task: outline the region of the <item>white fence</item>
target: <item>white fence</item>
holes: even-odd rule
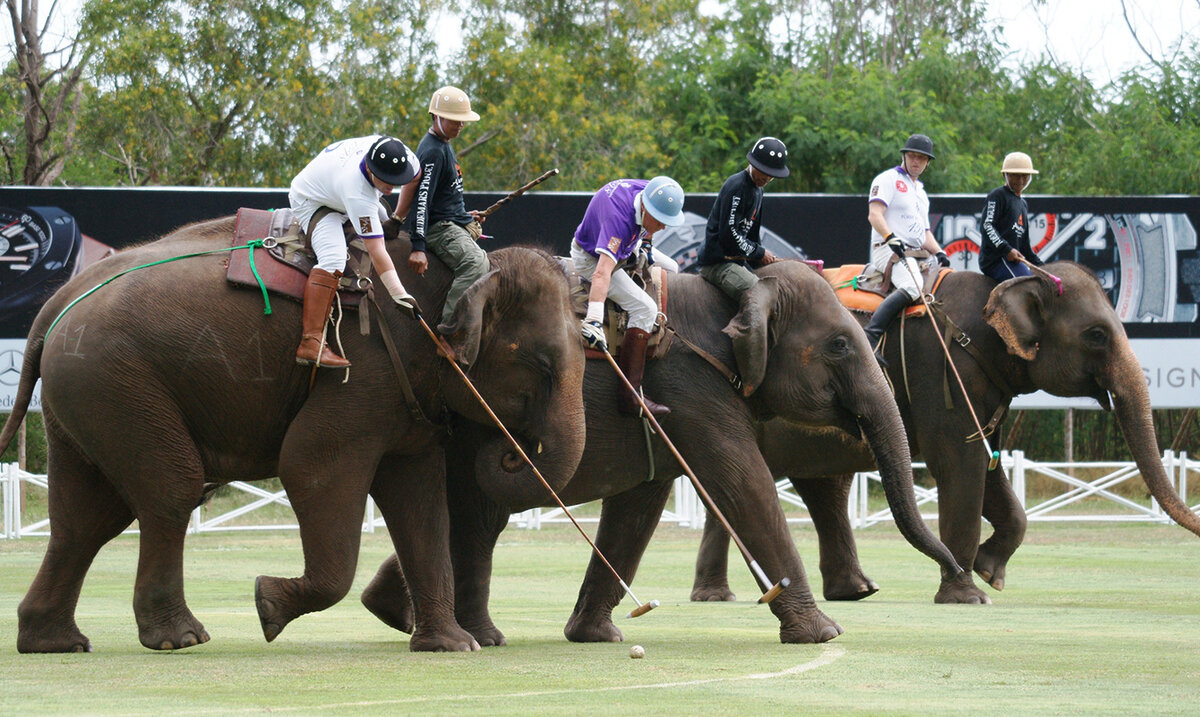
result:
[[[1131,462],[1077,463],[1036,462],[1027,458],[1022,451],[1002,452],[1001,463],[1030,521],[1137,521],[1167,523],[1172,521],[1151,497],[1148,502],[1139,502],[1113,492],[1113,487],[1128,480],[1141,484],[1140,471]],[[272,505],[291,507],[284,491],[271,491],[250,483],[234,482],[228,485],[239,492],[247,502],[218,514],[207,505],[194,510],[188,532],[295,529],[295,522],[259,521],[248,524],[235,522],[238,518]],[[22,488],[46,491],[46,476],[26,473],[15,464],[0,464],[0,514],[4,518],[0,538],[49,535],[49,520],[43,519],[26,524],[21,508]],[[686,477],[675,478],[673,506],[664,511],[661,521],[691,528],[704,527],[705,507]],[[892,520],[890,509],[870,510],[870,483],[881,481],[877,472],[855,474],[848,507],[853,527],[862,528]],[[1200,476],[1200,461],[1190,460],[1187,454],[1165,451],[1162,460],[1169,479],[1186,503],[1189,476]],[[511,515],[509,524],[528,529],[539,529],[542,525],[570,522],[561,509],[534,509]],[[791,523],[810,523],[811,519],[797,513],[805,507],[788,480],[783,478],[775,486]],[[1062,484],[1063,491],[1030,506],[1026,493],[1027,480],[1037,474]],[[377,516],[374,504],[368,499],[363,529],[366,533],[384,527],[383,519]],[[918,506],[937,505],[937,488],[915,487]],[[597,517],[581,516],[573,509],[572,513],[581,522],[597,522]],[[1089,513],[1088,507],[1101,504],[1104,510]],[[926,513],[925,519],[936,519],[936,513]],[[914,463],[914,469],[924,469],[924,463]],[[881,506],[884,501],[876,496],[874,503]],[[1090,480],[1074,477],[1083,472]],[[1200,503],[1190,507],[1200,513]]]

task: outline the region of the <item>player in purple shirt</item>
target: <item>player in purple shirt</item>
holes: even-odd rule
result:
[[[602,324],[605,298],[611,298],[628,313],[628,324],[619,355],[620,367],[637,392],[641,392],[646,350],[650,333],[654,329],[658,311],[655,301],[623,271],[614,271],[637,251],[652,252],[651,241],[654,234],[668,226],[679,226],[683,221],[684,194],[679,184],[669,177],[659,176],[650,180],[622,179],[609,182],[594,195],[575,234],[571,255],[576,271],[582,276],[591,276],[591,283],[587,314],[582,323],[583,338],[588,347],[608,351]],[[641,412],[635,396],[622,385],[617,406],[623,414],[636,416]],[[654,416],[665,415],[671,409],[642,397],[647,407]]]

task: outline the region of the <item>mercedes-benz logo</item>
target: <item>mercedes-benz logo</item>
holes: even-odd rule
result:
[[[15,386],[19,384],[23,359],[23,352],[18,350],[6,350],[0,352],[0,384],[8,386]]]

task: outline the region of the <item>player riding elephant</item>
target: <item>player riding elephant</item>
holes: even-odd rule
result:
[[[15,408],[0,438],[6,447],[22,419],[40,374],[47,434],[51,537],[42,566],[19,609],[18,649],[24,653],[91,650],[73,618],[84,578],[96,551],[137,519],[141,546],[133,603],[142,645],[154,649],[175,649],[206,642],[209,636],[184,602],[182,548],[189,517],[209,484],[280,476],[298,519],[306,567],[301,578],[260,577],[256,584],[257,609],[268,641],[299,615],[328,607],[346,595],[355,573],[366,497],[369,491],[387,520],[396,550],[408,560],[417,617],[412,650],[478,650],[478,644],[454,622],[444,483],[448,410],[478,422],[489,418],[419,323],[391,308],[370,306],[371,330],[363,337],[355,320],[340,327],[341,345],[354,364],[346,382],[341,371],[314,371],[295,362],[300,305],[277,298],[266,316],[261,293],[228,284],[225,252],[173,261],[119,275],[132,268],[196,252],[216,252],[231,246],[236,224],[232,217],[188,226],[159,241],[120,253],[88,269],[51,298],[32,326]],[[565,274],[553,257],[527,248],[494,251],[491,271],[468,289],[445,326],[450,350],[550,484],[560,489],[574,472],[583,447],[582,349]],[[525,496],[544,489],[506,441],[487,450],[493,465],[480,465],[482,483]],[[421,305],[437,316],[452,277],[436,261],[424,277],[403,276]],[[408,242],[388,242],[396,266],[407,266]],[[382,337],[385,332],[395,341],[395,365]],[[111,279],[86,298],[84,292]]]
[[[1088,269],[1071,262],[1058,262],[1045,268],[1062,280],[1062,295],[1048,278],[1034,276],[997,283],[977,273],[958,272],[944,279],[937,298],[953,321],[969,339],[970,350],[946,338],[977,415],[984,421],[1005,410],[1014,396],[1040,390],[1056,395],[1093,397],[1107,410],[1114,408],[1129,449],[1152,495],[1174,521],[1200,536],[1200,520],[1175,491],[1160,458],[1145,378],[1121,322],[1097,279]],[[952,375],[948,378],[951,409],[944,408],[945,356],[927,317],[894,324],[886,344],[889,370],[914,454],[924,458],[937,484],[940,534],[960,565],[969,566],[997,591],[1004,587],[1007,562],[1022,542],[1026,527],[1026,515],[1001,468],[988,470],[989,457],[979,441],[966,440],[977,431]],[[768,424],[759,443],[775,476],[791,476],[812,514],[820,539],[822,569],[827,599],[858,599],[875,591],[859,567],[845,506],[851,473],[874,469],[867,445],[840,431],[819,432],[776,419]],[[724,572],[729,538],[709,521],[697,563],[693,600],[732,599]],[[982,515],[993,526],[993,534],[980,545]],[[957,596],[938,595],[938,602],[958,602]],[[901,359],[901,343],[908,349]]]
[[[863,435],[877,459],[898,526],[913,545],[942,565],[944,591],[961,600],[980,593],[923,523],[913,495],[910,456],[900,416],[863,333],[823,278],[803,263],[786,260],[757,270],[760,281],[744,295],[741,311],[720,290],[696,275],[672,275],[668,283],[670,325],[682,336],[728,367],[739,366],[743,389],[738,391],[706,358],[676,338],[665,356],[646,363],[645,383],[656,399],[672,406],[661,425],[770,580],[791,579],[791,586],[769,604],[780,621],[780,640],[789,643],[823,642],[835,638],[843,629],[817,608],[775,491],[775,483],[755,440],[763,423],[778,415],[809,424],[835,424]],[[615,397],[618,378],[606,360],[591,360],[583,377],[588,435],[579,471],[560,494],[567,505],[604,498],[596,544],[624,580],[631,581],[681,468],[659,437],[648,444],[641,419],[620,417]],[[456,576],[456,616],[483,646],[505,643],[491,619],[487,607],[492,549],[510,513],[548,502],[516,502],[474,483],[477,468],[494,460],[482,437],[477,459],[459,450],[449,464],[453,556]],[[619,641],[623,636],[610,617],[624,593],[614,575],[594,556],[565,632],[572,641]],[[386,623],[403,630],[409,625],[397,561],[389,559],[363,595],[363,602]]]

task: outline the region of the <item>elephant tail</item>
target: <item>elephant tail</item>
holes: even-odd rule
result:
[[[40,362],[44,346],[44,336],[35,331],[28,341],[24,354],[22,371],[12,409],[0,435],[0,453],[6,451],[27,414],[36,384],[40,376]]]

